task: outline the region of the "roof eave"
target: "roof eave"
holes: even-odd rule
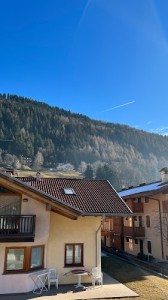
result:
[[[8,185],[11,190],[15,191],[15,187],[17,186],[18,190],[20,193],[33,198],[38,201],[43,202],[52,206],[52,210],[61,214],[61,212],[71,218],[75,219],[83,213],[82,211],[67,204],[60,200],[53,197],[48,194],[47,194],[42,191],[35,188],[24,182],[1,172],[0,171],[1,184],[6,186]]]
[[[121,196],[123,199],[140,197],[140,196],[143,197],[151,195],[154,195],[159,194],[163,192],[165,193],[165,189],[164,191],[163,188],[162,189],[154,190],[156,191],[152,190],[144,192],[134,193],[135,194],[130,194],[123,196]]]
[[[107,180],[107,181],[109,184],[113,189],[116,193],[124,205],[124,207],[125,205],[129,212],[130,210],[131,214],[132,212],[129,207],[125,202],[123,199],[124,198],[119,195],[119,194],[114,188],[111,183]]]
[[[117,216],[121,217],[128,216],[133,216],[133,213],[131,211],[128,213],[110,213],[106,212],[96,213],[84,213],[80,216],[93,216],[97,217],[95,216],[110,217]]]

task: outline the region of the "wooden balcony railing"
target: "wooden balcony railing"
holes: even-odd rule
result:
[[[129,238],[129,236],[135,238],[141,237],[145,237],[145,228],[143,227],[132,227],[124,226],[123,231],[124,236],[128,236]]]
[[[0,242],[23,242],[34,241],[35,233],[35,215],[0,215]]]
[[[132,205],[132,211],[136,213],[143,213],[144,211],[144,207],[143,203],[137,203],[133,202]]]
[[[114,228],[110,230],[111,229],[106,229],[106,228],[102,226],[101,233],[102,236],[108,236],[106,235],[110,236],[117,235],[121,235],[122,233],[122,227],[118,225],[116,226],[114,226]]]
[[[112,230],[102,230],[101,232],[101,236],[113,236],[114,235],[114,231]]]
[[[144,211],[144,203],[142,203],[134,202],[133,200],[129,200],[127,203],[129,207],[132,211],[132,212],[137,213],[143,213]]]

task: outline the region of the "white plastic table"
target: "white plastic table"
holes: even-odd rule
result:
[[[81,276],[85,276],[89,274],[88,273],[87,271],[78,271],[80,272],[77,271],[72,273],[74,274],[73,275],[78,277],[78,281],[76,285],[74,286],[77,288],[83,288],[84,286],[85,285],[81,284]]]
[[[41,294],[44,291],[48,291],[47,287],[46,286],[47,281],[48,277],[48,276],[50,272],[47,272],[46,271],[42,272],[34,273],[30,275],[34,283],[33,293],[37,294]]]

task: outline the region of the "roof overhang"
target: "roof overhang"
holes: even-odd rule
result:
[[[123,199],[134,198],[139,197],[143,197],[155,195],[160,194],[164,194],[168,193],[168,182],[165,182],[163,183],[159,181],[152,183],[141,186],[135,187],[128,189],[123,190],[119,192],[120,197]],[[140,190],[145,187],[146,190]],[[153,187],[151,187],[151,185],[155,185],[155,186]],[[127,195],[122,195],[122,193],[125,194]]]
[[[164,191],[162,187],[162,191],[161,189],[154,191],[149,191],[137,193],[125,195],[126,196],[121,196],[123,200],[124,199],[132,198],[143,197],[148,197],[154,195],[161,194],[161,193],[163,194],[168,193],[168,188],[165,190]]]
[[[50,206],[50,210],[55,212],[59,214],[74,220],[78,218],[82,213],[79,209],[72,207],[64,202],[49,195],[44,193],[44,192],[37,189],[24,182],[1,172],[0,173],[0,184],[5,188],[7,188],[12,191],[20,194],[23,195],[23,194],[36,200],[44,204],[46,204]]]
[[[105,212],[101,213],[85,213],[81,215],[84,216],[93,216],[97,217],[95,216],[108,217],[118,217],[116,216],[121,217],[125,217],[132,216],[134,215],[130,210],[130,213],[103,213]]]

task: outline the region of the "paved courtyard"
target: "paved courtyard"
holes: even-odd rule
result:
[[[76,289],[73,285],[60,285],[58,289],[58,291],[55,287],[51,287],[50,291],[44,292],[40,295],[36,294],[34,294],[31,292],[26,294],[4,295],[0,295],[0,300],[26,300],[34,298],[38,299],[49,300],[66,300],[89,299],[100,299],[130,297],[135,297],[139,296],[124,285],[120,283],[108,275],[104,273],[103,275],[104,281],[103,286],[96,286],[95,288],[91,286],[86,286],[85,290],[80,288]]]

